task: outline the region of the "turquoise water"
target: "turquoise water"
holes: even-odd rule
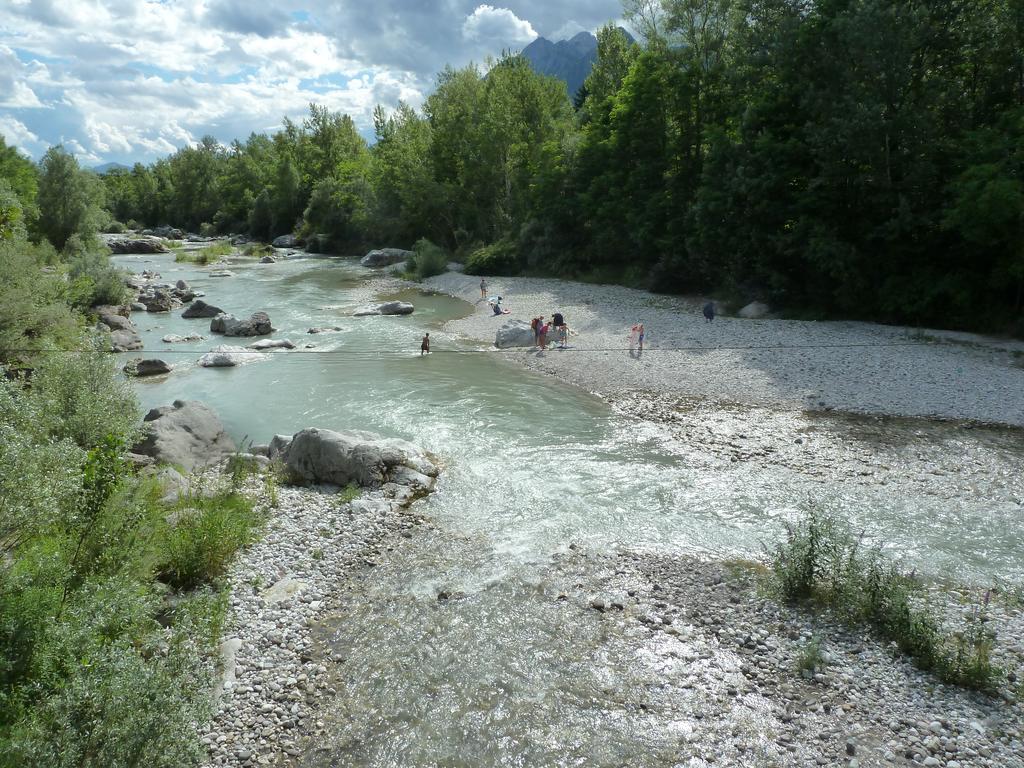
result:
[[[148,356],[169,348],[175,371],[164,379],[136,382],[144,408],[182,399],[201,399],[217,411],[235,439],[258,443],[311,426],[363,430],[409,439],[438,455],[445,467],[436,492],[419,506],[435,525],[389,554],[343,612],[330,621],[330,645],[344,653],[336,699],[328,705],[329,737],[308,765],[674,765],[683,724],[639,711],[635,702],[657,695],[663,673],[613,629],[565,609],[555,596],[580,587],[560,581],[552,565],[575,544],[600,553],[623,549],[750,557],[781,536],[783,523],[815,504],[845,516],[918,571],[988,584],[993,575],[1024,579],[1024,544],[1018,533],[1022,510],[1021,433],[1015,430],[963,429],[954,425],[695,406],[675,429],[622,415],[594,396],[504,361],[500,355],[444,332],[444,322],[472,310],[465,302],[412,290],[399,296],[417,305],[413,316],[352,318],[353,309],[375,298],[370,273],[351,260],[297,258],[270,265],[238,262],[232,278],[209,278],[209,269],[174,264],[170,257],[120,257],[118,261],[134,270],[157,269],[169,283],[181,278],[207,293],[205,300],[238,315],[267,310],[278,332],[299,346],[232,369],[201,369],[194,362],[205,348],[234,341],[219,338],[167,348],[159,339],[165,334],[208,333],[209,321],[137,313]],[[435,354],[421,357],[418,342],[430,331]],[[338,333],[307,335],[312,326],[338,326]],[[461,595],[439,606],[440,589]],[[747,455],[732,446],[760,446]]]

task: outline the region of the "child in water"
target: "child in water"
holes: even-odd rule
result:
[[[423,338],[421,344],[421,355],[430,353],[430,342],[429,333],[426,333]]]

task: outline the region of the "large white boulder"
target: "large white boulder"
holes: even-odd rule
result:
[[[526,347],[532,347],[535,343],[535,338],[533,330],[527,322],[519,319],[506,321],[496,332],[495,346],[499,348]]]
[[[236,450],[236,444],[227,434],[217,415],[202,402],[177,400],[171,405],[153,409],[145,417],[146,436],[131,450],[137,454],[150,456],[160,463],[170,464],[191,471],[199,467],[215,463]]]
[[[263,359],[266,355],[237,346],[220,345],[201,356],[197,362],[201,367],[231,367]]]
[[[365,267],[375,268],[388,266],[405,261],[414,256],[414,252],[395,248],[385,248],[370,251],[361,259],[360,264]]]
[[[245,337],[267,335],[273,332],[270,317],[264,312],[256,312],[249,318],[244,320],[227,313],[222,313],[216,316],[211,320],[210,331],[232,337]]]
[[[398,301],[392,301],[379,304],[367,306],[356,310],[353,314],[357,317],[365,316],[388,315],[408,315],[414,312],[414,305],[410,303]]]
[[[338,432],[310,427],[296,434],[280,454],[292,479],[300,482],[327,483],[343,486],[352,483],[371,488],[379,488],[389,483],[409,487],[420,493],[430,492],[439,470],[423,451],[406,441],[384,438],[363,432]]]

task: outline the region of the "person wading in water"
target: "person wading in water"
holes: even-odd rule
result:
[[[426,333],[423,338],[421,344],[421,355],[430,353],[430,342],[429,333]]]

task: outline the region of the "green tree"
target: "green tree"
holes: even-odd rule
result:
[[[47,151],[42,160],[38,199],[40,209],[39,228],[56,248],[61,249],[73,234],[91,236],[95,234],[102,220],[103,186],[95,174],[80,169],[77,160],[60,145]]]

